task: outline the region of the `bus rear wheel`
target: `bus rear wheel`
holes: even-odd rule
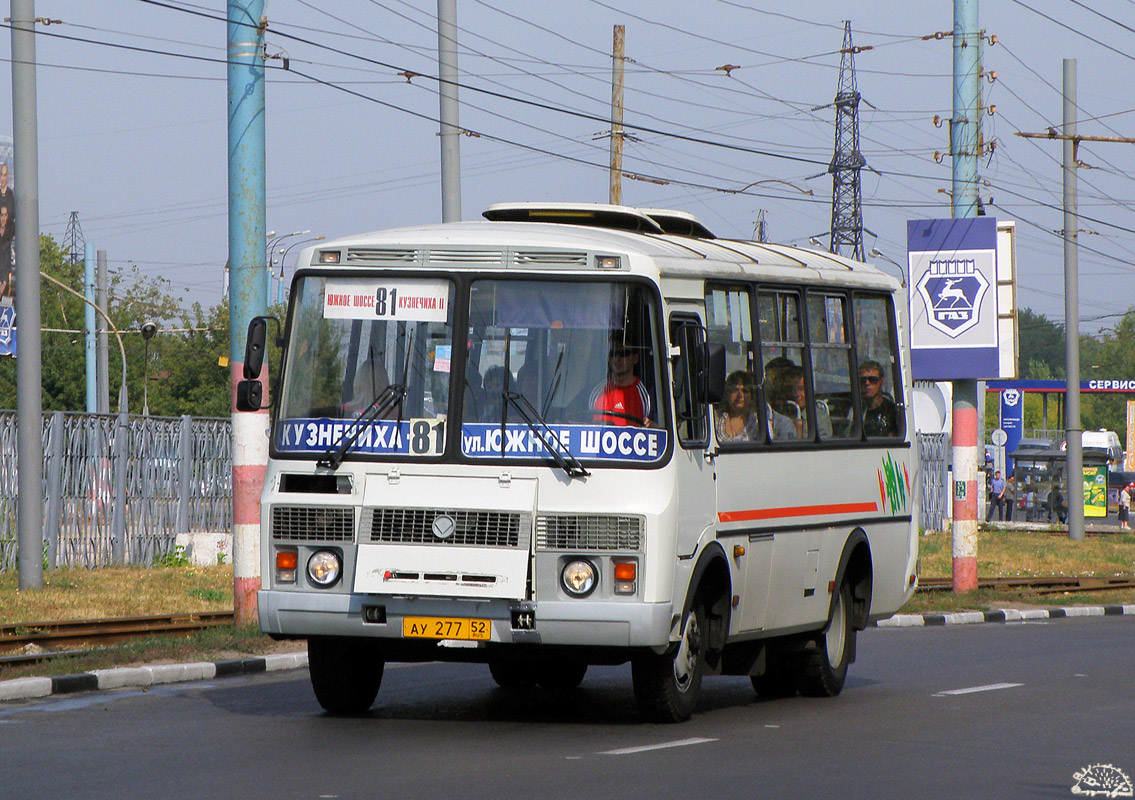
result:
[[[705,664],[705,613],[699,602],[694,607],[686,616],[678,644],[661,655],[650,653],[636,657],[632,662],[632,675],[635,698],[641,714],[651,722],[676,723],[688,720],[693,713],[700,691]]]
[[[801,667],[797,675],[797,687],[801,695],[813,697],[834,697],[840,693],[845,681],[856,634],[851,613],[852,602],[850,583],[844,581],[833,601],[831,612],[826,628],[818,634],[803,655]]]
[[[377,695],[384,672],[384,661],[376,644],[368,639],[332,637],[314,637],[308,640],[308,655],[311,684],[319,704],[330,714],[361,714],[369,710]]]

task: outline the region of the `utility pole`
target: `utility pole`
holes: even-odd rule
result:
[[[954,0],[953,55],[953,104],[950,131],[950,148],[952,159],[952,210],[954,218],[972,218],[977,216],[977,171],[981,107],[980,63],[981,35],[978,24],[978,0]],[[952,453],[955,488],[953,497],[952,554],[952,589],[959,594],[977,589],[978,449],[977,381],[973,379],[954,379],[953,384],[952,417]]]
[[[859,149],[858,105],[861,99],[857,89],[854,65],[854,51],[850,21],[845,21],[845,26],[838,88],[834,103],[836,114],[834,154],[828,170],[833,179],[833,192],[829,249],[831,253],[845,255],[860,261],[864,260],[860,173],[866,162]]]
[[[267,408],[254,412],[236,411],[236,384],[243,376],[248,324],[253,317],[267,313],[267,276],[264,268],[266,231],[265,215],[264,34],[264,0],[228,0],[227,34],[228,140],[228,198],[230,289],[230,359],[232,410],[234,618],[237,624],[252,624],[258,619],[257,592],[260,587],[260,499],[267,467],[269,420]],[[268,379],[266,362],[259,378],[266,385]]]
[[[18,553],[18,589],[43,589],[43,496],[42,403],[39,224],[35,25],[34,0],[10,0],[14,153],[14,197],[16,216],[14,235],[16,265],[17,371],[17,449],[18,488],[17,507]]]
[[[457,24],[456,0],[438,0],[438,34],[439,96],[441,155],[442,211],[442,222],[456,222],[461,220],[460,159],[460,139],[458,89]]]
[[[108,334],[106,323],[103,318],[108,312],[107,252],[101,249],[96,251],[96,302],[103,315],[96,317],[97,340],[96,344],[97,378],[97,414],[109,414]]]
[[[610,160],[609,202],[613,205],[622,205],[622,189],[621,184],[624,134],[623,125],[624,99],[625,31],[624,25],[614,25],[613,30],[612,67],[612,82]]]
[[[1082,480],[1082,424],[1080,414],[1080,382],[1078,310],[1078,200],[1077,191],[1078,145],[1082,141],[1135,144],[1135,137],[1079,135],[1077,128],[1076,102],[1077,92],[1077,63],[1075,59],[1063,59],[1063,134],[1051,127],[1044,133],[1017,132],[1023,138],[1061,140],[1063,147],[1063,229],[1065,277],[1066,376],[1065,409],[1066,472],[1068,477],[1068,523],[1070,540],[1082,541],[1085,535],[1081,484]]]
[[[85,334],[84,338],[85,348],[86,410],[89,414],[97,413],[98,405],[96,314],[96,274],[95,251],[93,244],[84,243],[84,295],[86,299],[84,321]]]

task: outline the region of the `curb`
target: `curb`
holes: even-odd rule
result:
[[[1004,609],[983,612],[977,611],[942,614],[901,614],[872,623],[871,627],[888,628],[923,627],[969,624],[1014,622],[1043,619],[1058,619],[1075,617],[1112,616],[1135,615],[1135,605],[1110,605],[1108,606],[1079,606],[1060,608],[1020,610]]]
[[[307,652],[297,652],[242,659],[109,669],[56,677],[31,677],[0,681],[0,701],[38,698],[69,693],[135,687],[140,688],[171,683],[206,680],[267,672],[304,668],[308,665]]]

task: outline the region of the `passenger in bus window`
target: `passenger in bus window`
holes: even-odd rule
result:
[[[639,354],[634,347],[613,339],[608,353],[608,381],[595,387],[590,396],[589,407],[594,412],[592,420],[603,424],[619,426],[642,426],[649,427],[652,408],[649,392],[644,384],[634,372],[639,362]]]
[[[886,436],[896,436],[898,432],[897,406],[888,394],[884,392],[884,369],[878,361],[866,360],[859,364],[859,377],[864,409],[864,429],[867,437]]]
[[[754,382],[751,373],[746,370],[737,370],[729,375],[726,381],[724,398],[715,409],[715,428],[718,443],[754,441],[760,434],[759,418],[754,411]]]
[[[798,439],[809,438],[807,420],[803,411],[805,404],[803,400],[803,370],[788,358],[781,356],[769,361],[766,365],[765,392],[767,401],[772,411],[791,425],[791,435],[785,436],[777,432],[778,423],[783,430],[784,424],[770,415],[773,439],[792,438]],[[796,388],[797,383],[801,388],[801,396],[798,400]]]

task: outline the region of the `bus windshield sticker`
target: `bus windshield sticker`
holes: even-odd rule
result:
[[[330,319],[390,320],[405,322],[448,322],[450,284],[443,280],[399,280],[372,278],[330,279],[326,280],[323,300],[323,318]]]
[[[447,373],[451,372],[452,345],[435,345],[433,368],[434,371],[440,373]]]
[[[566,450],[583,460],[589,459],[646,462],[658,461],[664,454],[667,446],[667,432],[661,429],[595,425],[589,426],[551,424],[548,429]],[[500,458],[502,431],[499,423],[466,423],[461,426],[461,440],[462,452],[465,456],[477,458]],[[547,449],[537,432],[522,424],[508,423],[504,431],[504,458],[547,458]]]
[[[395,455],[438,455],[443,452],[445,439],[445,419],[409,419],[399,423],[394,420],[376,420],[364,426],[348,453]],[[282,420],[278,425],[276,446],[279,451],[290,453],[322,453],[339,441],[353,421],[322,418],[293,418]]]

